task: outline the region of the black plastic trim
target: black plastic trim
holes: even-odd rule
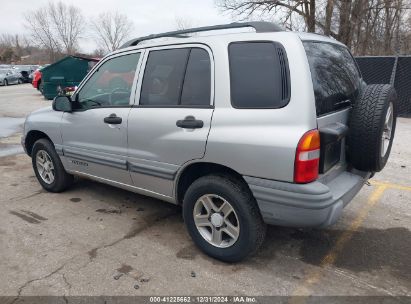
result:
[[[105,165],[110,167],[122,169],[126,170],[127,168],[127,161],[125,160],[120,160],[116,158],[99,156],[93,155],[95,156],[89,156],[88,154],[79,152],[68,151],[65,149],[63,149],[64,153],[64,156],[74,159],[86,161],[94,163],[99,164]]]
[[[132,107],[134,108],[190,108],[207,109],[214,109],[214,105],[141,105],[137,104]]]
[[[186,38],[185,34],[195,33],[200,32],[218,30],[230,29],[239,28],[250,27],[254,28],[257,33],[270,32],[277,32],[284,31],[284,29],[274,23],[261,21],[255,22],[237,22],[226,24],[193,28],[175,31],[166,32],[157,34],[153,34],[146,36],[133,39],[127,42],[120,47],[120,49],[136,45],[143,41],[148,40],[159,38],[167,37],[171,37]]]
[[[177,171],[148,165],[138,164],[133,163],[129,162],[128,165],[129,171],[132,172],[148,175],[165,179],[172,180],[173,180]]]

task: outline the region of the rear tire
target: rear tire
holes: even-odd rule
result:
[[[394,88],[390,85],[376,84],[378,85],[369,85],[365,87],[360,97],[355,103],[353,107],[350,119],[350,130],[347,139],[349,160],[356,169],[371,172],[378,172],[382,170],[386,164],[390,153],[395,132],[397,112],[397,96]]]
[[[209,175],[200,178],[192,183],[185,194],[183,202],[183,213],[184,219],[187,229],[195,244],[204,252],[210,256],[225,262],[238,262],[255,253],[263,243],[265,237],[266,227],[256,202],[252,194],[246,185],[241,181],[229,176],[213,175]],[[211,199],[213,208],[208,210],[202,203]],[[217,235],[221,234],[220,238],[213,238],[213,234]]]
[[[61,192],[68,188],[72,184],[73,180],[73,176],[67,173],[64,168],[61,162],[60,158],[56,152],[53,145],[49,140],[45,139],[41,139],[36,141],[34,145],[31,153],[32,159],[32,165],[37,178],[42,187],[46,190],[50,192]]]

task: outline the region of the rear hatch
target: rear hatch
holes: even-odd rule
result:
[[[346,164],[345,153],[345,138],[349,130],[348,123],[349,113],[352,105],[358,97],[361,83],[362,83],[360,73],[354,59],[348,49],[343,45],[320,41],[303,41],[309,63],[313,85],[316,106],[317,124],[320,132],[321,144],[319,174],[327,174],[333,171],[332,169],[337,167],[344,168]]]

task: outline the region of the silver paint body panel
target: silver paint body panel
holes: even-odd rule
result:
[[[290,32],[250,33],[234,33],[212,36],[197,36],[186,38],[169,38],[158,41],[146,41],[133,47],[119,50],[105,57],[86,77],[79,86],[78,92],[93,73],[108,59],[134,52],[141,52],[130,99],[130,107],[118,108],[103,108],[71,113],[54,112],[50,107],[33,113],[27,118],[24,136],[31,130],[39,130],[50,137],[59,153],[67,171],[132,191],[176,203],[176,186],[182,171],[193,163],[202,162],[220,164],[232,169],[250,180],[251,189],[253,182],[268,181],[269,192],[275,193],[277,185],[293,185],[295,151],[299,140],[305,132],[336,122],[347,124],[349,109],[328,115],[317,119],[311,73],[302,40],[316,40],[331,43],[339,43],[331,39],[317,35],[304,35]],[[210,106],[202,108],[178,107],[163,108],[139,106],[139,99],[144,69],[150,50],[176,48],[181,47],[202,47],[209,53],[212,73]],[[274,41],[282,44],[288,57],[291,88],[291,99],[285,107],[277,109],[236,109],[231,106],[228,44],[239,41]],[[349,182],[351,175],[342,173],[346,170],[344,151],[341,162],[309,187],[327,187],[336,177]],[[199,129],[181,129],[176,126],[176,121],[190,115],[204,122],[204,127]],[[113,113],[123,118],[121,125],[108,125],[103,122],[103,118]],[[353,176],[346,191],[356,192],[365,179]],[[338,191],[342,196],[345,190],[339,186]],[[265,192],[261,190],[257,196]]]
[[[130,174],[127,171],[127,118],[131,108],[99,108],[80,112],[64,113],[61,123],[61,134],[63,142],[63,147],[64,155],[63,164],[68,171],[77,171],[117,181],[122,183],[131,184]],[[109,125],[104,123],[103,119],[113,113],[116,113],[116,115],[123,118],[123,123],[119,125]],[[80,166],[71,160],[79,160],[86,161],[89,166]]]

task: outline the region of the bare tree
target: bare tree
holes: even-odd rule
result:
[[[42,8],[33,11],[26,15],[25,16],[26,25],[30,32],[30,35],[32,38],[33,43],[40,47],[45,48],[49,54],[50,61],[55,61],[55,55],[60,52],[60,45],[57,38],[54,33],[52,27],[51,22],[48,16],[48,12]]]
[[[55,3],[50,2],[48,6],[48,11],[49,17],[53,24],[55,30],[63,46],[64,50],[66,54],[73,54],[76,52],[78,45],[78,41],[84,28],[84,19],[80,10],[76,7],[72,5],[67,5],[60,1],[55,4]]]
[[[406,22],[411,8],[411,0],[216,0],[217,5],[225,11],[231,12],[236,18],[251,19],[272,19],[283,24],[287,28],[293,30],[300,30],[303,22],[303,29],[309,32],[316,32],[331,36],[347,45],[357,55],[383,55],[394,54],[399,50],[403,50],[410,32]]]
[[[178,16],[175,17],[176,28],[177,30],[181,30],[188,29],[194,27],[192,20],[186,17]]]
[[[74,54],[77,49],[80,36],[84,28],[83,18],[80,10],[72,5],[67,5],[60,1],[58,3],[50,2],[45,6],[29,12],[25,16],[26,25],[29,30],[33,43],[40,47],[47,49],[51,61],[55,61],[60,53],[70,54]]]
[[[0,37],[0,62],[3,63],[10,63],[13,59],[15,56],[15,54],[13,50],[14,44],[14,36],[10,34],[1,34]]]
[[[106,51],[100,48],[98,48],[94,50],[91,54],[92,57],[99,58],[103,58],[107,53]]]
[[[1,34],[0,37],[0,47],[13,47],[14,45],[14,36],[10,34]]]
[[[294,15],[298,16],[304,20],[308,32],[315,32],[318,22],[316,19],[316,0],[237,0],[216,0],[218,5],[224,10],[231,12],[235,15],[246,19],[256,15],[258,15],[260,18],[268,14],[269,15],[279,16],[278,19],[289,29]],[[322,28],[323,24],[321,24]]]
[[[126,40],[130,35],[132,31],[134,26],[131,20],[125,15],[118,12],[105,12],[107,13],[102,13],[95,19],[91,22],[91,26],[94,36],[99,48],[103,49],[108,52],[114,51],[120,47]]]
[[[23,56],[30,55],[32,50],[35,49],[29,42],[26,37],[21,35],[15,34],[16,35],[8,34],[0,34],[0,62],[4,63],[19,62]]]
[[[326,36],[330,36],[331,32],[331,25],[332,17],[334,9],[334,0],[327,0],[326,11],[324,29],[324,33]]]
[[[406,21],[409,17],[410,1],[398,0],[355,0],[351,12],[351,17],[349,17],[349,24],[345,26],[351,28],[348,37],[348,41],[342,40],[345,43],[350,46],[354,53],[358,55],[390,55],[402,52],[403,47],[409,28]],[[360,1],[360,5],[355,5]]]

